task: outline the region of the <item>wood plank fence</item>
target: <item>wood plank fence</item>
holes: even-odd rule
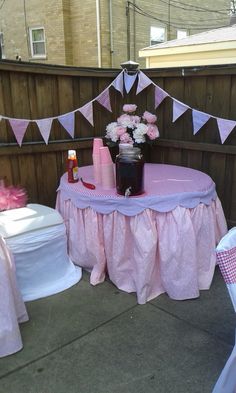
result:
[[[122,95],[111,86],[110,91],[112,113],[94,101],[94,127],[77,111],[75,115],[75,136],[73,140],[56,119],[53,121],[49,144],[45,144],[35,122],[29,124],[21,148],[17,145],[14,135],[8,121],[4,119],[0,122],[0,178],[5,177],[7,184],[21,185],[27,189],[30,203],[39,203],[54,207],[60,177],[65,171],[67,149],[77,149],[80,166],[91,164],[92,141],[94,137],[104,136],[106,124],[115,120],[121,112],[124,103],[137,103],[139,115],[145,110],[154,111],[154,86],[151,85],[137,95],[135,87],[127,94]],[[108,86],[121,70],[117,69],[94,69],[44,65],[2,60],[0,64],[0,115],[22,119],[37,119],[53,117],[78,109],[93,99]],[[216,183],[217,191],[222,203],[229,226],[236,225],[236,130],[235,128],[222,146],[215,118],[210,120],[197,134],[193,136],[191,109],[172,124],[172,101],[168,96],[156,111],[161,136],[156,143],[149,151],[149,161],[154,162],[180,165],[197,169],[209,174]],[[217,117],[236,120],[236,65],[221,66],[164,70],[152,69],[142,71],[155,83],[167,91],[170,96],[193,108]]]

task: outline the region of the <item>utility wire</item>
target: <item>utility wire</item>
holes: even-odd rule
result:
[[[210,10],[203,8],[201,10],[193,9],[196,11],[203,12],[207,11],[211,13],[220,13],[222,16],[222,14],[226,16],[227,16],[227,11],[223,12],[224,11],[220,12],[215,10],[213,11],[214,10]],[[177,6],[171,3],[164,0],[158,0],[165,4],[169,6],[170,4],[170,6],[182,9],[186,11],[192,11],[189,9],[187,9],[183,7]],[[133,3],[130,1],[127,2],[129,3],[140,10],[141,11],[146,12],[143,10],[134,3]]]
[[[134,12],[151,19],[156,20],[162,23],[163,24],[174,27],[175,28],[185,27],[185,28],[198,30],[209,29],[213,29],[223,27],[228,27],[228,25],[224,25],[218,26],[220,25],[214,26],[208,26],[210,25],[204,26],[202,25],[200,26],[193,23],[192,24],[187,26],[185,23],[183,27],[183,24],[177,22],[173,23],[170,23],[169,21],[161,19],[156,17],[152,14],[150,14],[139,7],[133,3],[129,1],[128,0],[128,4],[132,5],[133,7]]]
[[[206,12],[204,11],[223,14],[228,12],[232,9],[231,8],[227,8],[219,10],[213,10],[208,8],[202,7],[195,5],[184,3],[180,1],[176,0],[171,0],[171,5],[177,7],[179,6],[173,4],[173,3],[180,4],[181,6],[185,6],[189,7],[188,10],[191,9],[197,11]],[[159,0],[161,1],[163,0]],[[164,0],[163,2],[165,2]],[[183,7],[179,7],[181,8]],[[183,9],[185,9],[184,7]]]

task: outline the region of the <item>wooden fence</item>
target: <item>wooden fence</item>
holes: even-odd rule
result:
[[[94,127],[78,112],[76,112],[75,139],[71,138],[57,120],[53,121],[49,144],[45,144],[35,122],[29,124],[21,148],[17,145],[14,135],[8,121],[4,119],[0,122],[0,178],[5,176],[7,184],[21,185],[26,188],[29,196],[29,202],[55,206],[56,192],[60,177],[64,173],[67,149],[77,149],[80,166],[91,164],[91,155],[92,141],[95,136],[104,136],[106,124],[115,120],[121,112],[124,103],[136,103],[140,114],[145,110],[154,111],[154,86],[152,85],[137,95],[135,87],[127,94],[122,95],[111,86],[110,91],[112,113],[94,101]],[[77,109],[93,99],[108,86],[121,70],[80,68],[0,61],[0,114],[9,118],[36,119],[55,117]],[[192,125],[191,110],[189,110],[172,124],[172,101],[168,96],[156,111],[161,136],[149,152],[149,161],[154,162],[174,164],[194,168],[209,174],[216,183],[217,191],[222,203],[229,226],[236,225],[236,128],[222,146],[216,121],[212,118],[194,137]],[[171,97],[175,98],[193,108],[221,118],[236,120],[236,66],[227,66],[160,70],[156,69],[142,70],[154,83],[167,91]]]

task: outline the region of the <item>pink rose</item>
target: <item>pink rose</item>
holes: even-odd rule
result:
[[[124,114],[122,115],[117,119],[117,123],[121,126],[124,127],[128,127],[132,128],[134,127],[133,116],[132,116],[128,114]]]
[[[131,116],[132,121],[135,125],[140,123],[141,119],[139,116],[135,115]]]
[[[148,122],[146,123],[152,123],[152,124],[156,122],[157,118],[157,116],[147,111],[146,110],[143,114],[142,118]]]
[[[125,104],[123,107],[123,111],[128,113],[132,113],[136,111],[137,107],[137,105],[133,104]]]
[[[151,141],[152,140],[153,140],[159,137],[160,136],[159,131],[156,125],[154,124],[147,124],[147,135]]]
[[[126,128],[125,128],[121,126],[118,126],[115,128],[117,136],[119,136],[119,137],[125,133],[126,133]]]
[[[120,123],[127,122],[131,122],[131,117],[132,119],[131,115],[127,114],[123,114],[121,115],[117,118],[117,122]]]
[[[125,133],[120,136],[120,140],[122,143],[126,143],[133,144],[133,140],[132,139],[128,133]]]

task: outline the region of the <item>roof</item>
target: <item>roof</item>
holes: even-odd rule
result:
[[[180,39],[176,39],[169,41],[164,42],[160,44],[150,46],[142,49],[143,50],[161,49],[162,48],[176,47],[194,45],[216,43],[228,41],[236,41],[236,23],[234,25],[202,32]]]

